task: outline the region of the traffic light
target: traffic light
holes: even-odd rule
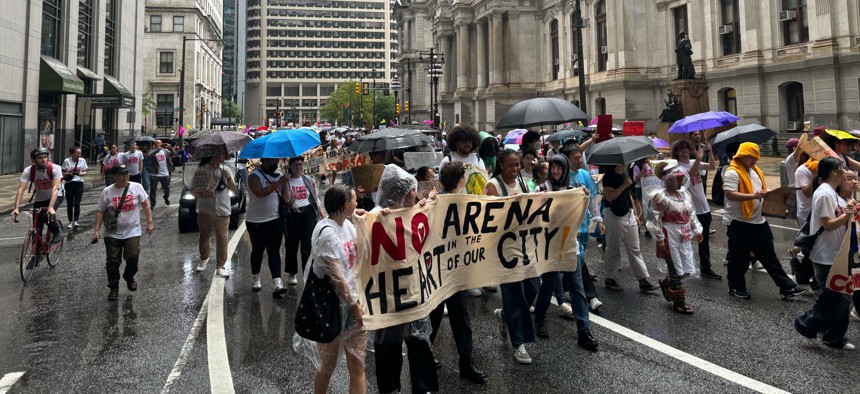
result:
[[[203,112],[208,112],[208,105],[204,103],[203,106]]]
[[[395,105],[395,113],[399,115],[401,111],[400,110],[400,105],[401,104],[397,103]]]
[[[369,95],[370,93],[370,88],[369,83],[362,83],[362,94],[365,95]]]
[[[385,95],[383,96],[388,96],[390,95],[390,91],[389,89],[385,89],[383,93]]]
[[[361,85],[358,83],[356,83],[355,88],[355,92],[357,95],[361,95]]]
[[[408,112],[407,113],[410,111],[409,106],[409,102],[407,99],[404,103],[404,112]]]

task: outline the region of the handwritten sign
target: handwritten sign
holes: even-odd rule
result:
[[[430,192],[434,190],[438,190],[437,183],[436,181],[418,181],[417,194],[419,199],[424,199],[428,198]]]
[[[377,191],[383,171],[384,171],[385,166],[381,164],[374,164],[372,165],[363,165],[352,168],[353,181],[355,185],[363,187],[366,192],[371,193]]]
[[[645,121],[624,121],[622,128],[622,134],[625,136],[644,136],[645,125]]]
[[[358,153],[352,152],[345,148],[337,149],[325,152],[326,171],[334,171],[339,174],[349,171],[353,168],[358,166],[367,165],[371,163],[369,155],[365,153]]]
[[[806,153],[814,160],[820,160],[828,157],[832,157],[842,160],[820,137],[814,137],[810,140],[805,132],[801,137],[798,146],[802,151]]]

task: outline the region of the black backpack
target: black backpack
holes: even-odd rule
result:
[[[725,197],[723,189],[723,180],[722,175],[724,166],[720,166],[717,171],[714,178],[712,188],[712,202],[717,205],[724,206],[725,201]]]

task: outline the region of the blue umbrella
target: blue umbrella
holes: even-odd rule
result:
[[[668,133],[688,133],[718,127],[727,126],[739,120],[740,118],[730,113],[722,111],[711,111],[688,116],[674,123],[668,131]]]
[[[282,129],[255,140],[248,144],[240,153],[240,158],[286,158],[297,157],[314,148],[320,145],[319,133],[308,128],[301,128],[299,129]]]

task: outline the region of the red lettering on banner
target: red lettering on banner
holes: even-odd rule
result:
[[[423,249],[425,243],[429,236],[429,220],[425,214],[419,212],[413,216],[411,226],[413,236],[412,237],[412,244],[415,250],[420,253]]]
[[[406,256],[404,237],[404,230],[402,218],[395,218],[396,225],[395,234],[397,241],[396,245],[388,235],[381,222],[374,222],[372,228],[371,235],[372,253],[371,266],[376,265],[379,261],[380,246],[384,249],[389,256],[394,260],[404,260]]]
[[[855,288],[849,278],[843,275],[835,274],[830,278],[830,280],[827,287],[832,291],[842,293],[853,294]]]

